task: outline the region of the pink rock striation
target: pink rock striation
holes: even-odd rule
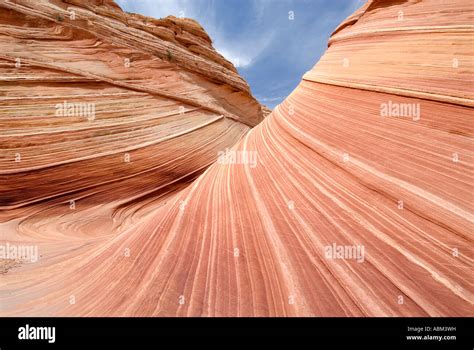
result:
[[[210,96],[214,85],[197,84],[195,80],[157,79],[163,73],[162,60],[147,57],[145,66],[119,79],[109,63],[115,59],[110,47],[101,51],[85,31],[77,41],[53,52],[22,37],[28,32],[36,38],[45,13],[55,14],[58,1],[0,1],[1,7],[28,14],[24,7],[36,9],[28,27],[6,22],[0,27],[3,58],[22,45],[40,51],[37,56],[28,50],[25,76],[11,71],[11,57],[3,66],[3,81],[23,79],[35,101],[25,99],[25,88],[3,85],[2,112],[1,147],[27,154],[17,165],[3,157],[0,180],[5,220],[1,232],[8,241],[39,245],[40,261],[12,267],[0,277],[0,311],[1,315],[158,316],[473,316],[473,122],[472,4],[467,0],[373,1],[369,2],[337,28],[330,40],[327,52],[283,103],[248,133],[262,116],[250,112],[260,110],[232,68],[213,76],[238,90],[252,108],[238,114],[235,104],[220,104],[215,100],[193,120],[175,116],[176,129],[166,124],[162,132],[179,131],[216,119],[210,126],[154,149],[139,145],[126,168],[113,155],[134,140],[153,143],[155,138],[143,130],[148,117],[175,100],[170,96],[150,97],[152,87],[177,96],[192,95],[195,102]],[[73,127],[62,119],[47,119],[41,113],[46,96],[67,94],[74,84],[86,84],[92,90],[110,91],[104,102],[127,115],[136,111],[138,120],[116,122],[117,115],[103,118],[102,132],[115,131],[101,142],[88,124]],[[100,15],[117,19],[103,33],[124,25],[124,16],[111,1],[101,7],[92,2],[83,8],[90,21]],[[145,39],[154,32],[154,20],[125,15]],[[186,177],[209,165],[232,142],[238,142],[194,181]],[[63,26],[54,25],[45,35],[49,38],[66,35]],[[129,57],[137,51],[126,45],[132,39],[115,35]],[[34,84],[51,78],[51,90]],[[181,66],[179,73],[189,75],[189,67]],[[45,74],[55,61],[57,72]],[[158,179],[155,188],[149,181],[148,175]],[[105,24],[96,20],[95,31]],[[22,101],[8,105],[8,98]],[[86,60],[99,56],[93,65]],[[87,67],[91,75],[79,74]]]

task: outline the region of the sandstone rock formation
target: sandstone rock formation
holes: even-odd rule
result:
[[[38,245],[40,254],[39,262],[16,265],[0,276],[0,314],[5,315],[258,316],[473,316],[473,122],[472,6],[468,0],[391,0],[371,0],[335,30],[325,55],[305,77],[297,89],[258,126],[246,132],[262,118],[260,106],[252,99],[244,82],[221,58],[209,53],[209,40],[195,22],[175,19],[155,20],[124,14],[112,3],[68,1],[77,5],[79,22],[54,22],[63,2],[1,1],[2,91],[0,184],[4,221],[1,234],[10,242]],[[100,90],[105,112],[92,123],[49,117],[45,101],[96,96]],[[215,155],[243,136],[241,140],[193,182],[188,178],[212,162]],[[126,71],[118,63],[131,56],[136,67]],[[15,71],[12,65],[15,55],[21,55],[24,71]],[[156,133],[182,134],[156,144]],[[171,110],[185,103],[185,116],[169,116]],[[167,48],[178,61],[172,65],[163,56]],[[126,151],[134,150],[126,166],[119,160]],[[189,35],[200,42],[199,49],[190,49]],[[171,119],[164,125],[154,119],[161,114]],[[22,161],[14,163],[16,150]]]
[[[263,109],[250,94],[248,86],[232,65],[213,49],[210,39],[196,21],[171,17],[160,20],[124,13],[111,1],[1,1],[0,28],[2,91],[1,126],[2,158],[0,162],[0,208],[13,209],[52,199],[55,204],[98,193],[115,192],[114,201],[128,200],[155,192],[163,193],[163,187],[173,186],[183,178],[192,179],[215,160],[217,151],[231,146],[264,117]],[[102,199],[93,200],[102,203]]]

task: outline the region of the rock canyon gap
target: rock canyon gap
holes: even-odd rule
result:
[[[170,16],[160,20],[125,12],[111,0],[0,0],[0,244],[4,247],[37,247],[37,260],[4,254],[0,259],[0,316],[474,316],[473,246],[474,218],[473,27],[474,6],[470,0],[370,0],[342,23],[329,38],[327,51],[290,95],[271,112],[256,100],[235,67],[214,49],[211,39],[195,20]]]

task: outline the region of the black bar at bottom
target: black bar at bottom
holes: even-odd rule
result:
[[[187,336],[307,336],[325,338],[320,341],[333,341],[338,344],[347,343],[365,345],[369,344],[402,346],[406,348],[454,349],[461,348],[474,349],[474,318],[0,318],[0,350],[27,348],[63,348],[67,345],[89,346],[105,341],[110,345],[124,345],[130,341],[136,346],[142,341],[146,344],[154,338],[166,336],[182,337]],[[54,340],[52,329],[44,327],[54,327]]]

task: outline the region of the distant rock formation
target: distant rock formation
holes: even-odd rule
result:
[[[156,20],[122,13],[112,1],[75,2],[78,20],[68,20],[67,6],[56,1],[1,1],[2,86],[0,183],[3,209],[8,209],[2,228],[6,241],[39,246],[40,261],[7,268],[0,285],[0,315],[159,316],[473,316],[473,183],[474,169],[472,108],[473,100],[472,4],[469,0],[370,1],[335,30],[327,51],[294,92],[254,129],[247,131],[262,119],[262,108],[250,95],[246,84],[210,46],[210,40],[195,21],[171,18]],[[51,116],[51,103],[87,101],[96,100],[96,110],[103,111],[93,122]],[[194,181],[189,177],[212,162],[218,153],[217,161]],[[14,70],[15,54],[22,56],[22,68]],[[169,114],[184,104],[186,116]],[[127,69],[120,64],[127,56],[133,64]],[[130,153],[129,163],[123,164],[123,153]],[[15,163],[15,153],[20,153],[21,161]],[[164,140],[156,144],[156,133]]]

